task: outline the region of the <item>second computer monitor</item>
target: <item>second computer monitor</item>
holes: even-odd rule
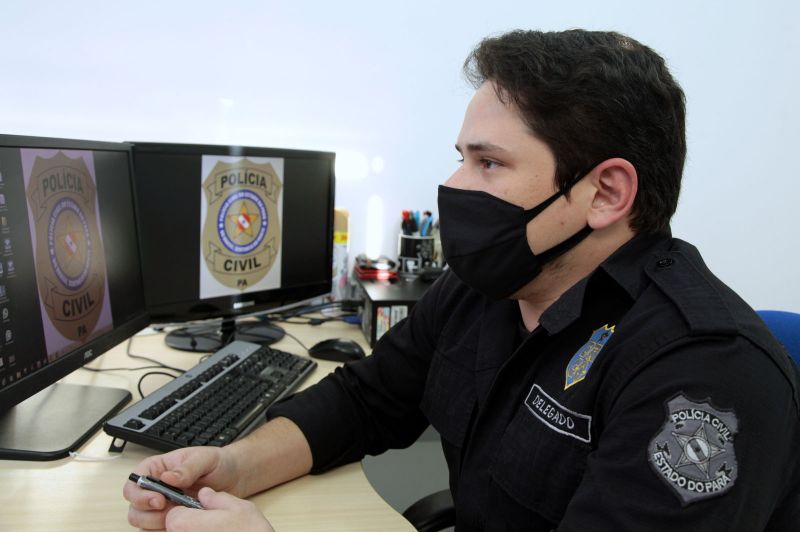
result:
[[[155,322],[169,322],[216,318],[227,318],[222,327],[217,325],[180,332],[171,336],[168,342],[175,347],[212,352],[232,338],[268,342],[281,334],[278,328],[255,329],[252,324],[234,331],[232,317],[267,310],[329,293],[331,288],[334,191],[334,154],[329,152],[209,145],[134,143],[134,158],[146,305]]]
[[[75,450],[99,428],[103,420],[121,408],[130,398],[129,390],[59,382],[65,377],[146,326],[149,320],[145,310],[131,178],[131,147],[126,144],[51,138],[0,135],[0,458],[47,460],[66,457],[69,451]]]

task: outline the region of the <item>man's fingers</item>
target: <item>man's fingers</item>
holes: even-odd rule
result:
[[[216,492],[209,488],[202,488],[198,496],[205,509],[199,510],[179,506],[172,509],[166,514],[165,526],[168,531],[272,531],[271,525],[255,506],[250,501],[242,500],[223,492]]]
[[[131,503],[131,505],[140,510],[160,510],[165,508],[167,503],[164,496],[156,492],[144,490],[130,480],[123,485],[123,495],[125,499]]]
[[[135,483],[131,481],[125,481],[123,488],[123,494],[124,498],[136,507],[141,510],[155,509],[156,510],[164,509],[167,505],[165,497],[156,493],[142,489]],[[160,479],[163,473],[169,469],[168,463],[180,462],[181,454],[174,452],[167,454],[151,457],[140,463],[134,471],[137,475],[154,477],[156,479]],[[177,450],[178,453],[184,450]]]
[[[240,499],[225,492],[217,492],[208,487],[203,487],[198,494],[198,499],[206,510],[232,510],[253,505],[250,502]]]
[[[207,521],[206,511],[188,508],[180,506],[176,506],[167,513],[165,519],[165,529],[168,531],[203,531],[207,529],[200,526]]]
[[[158,512],[154,511],[143,511],[130,506],[128,513],[128,520],[131,525],[138,528],[148,530],[163,530],[165,527],[166,511],[162,511]]]

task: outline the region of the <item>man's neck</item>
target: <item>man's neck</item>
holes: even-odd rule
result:
[[[518,293],[518,301],[524,326],[528,331],[532,331],[538,327],[541,315],[554,303],[559,299],[562,294],[592,272],[597,267],[589,268],[578,268],[573,264],[569,263],[569,257],[564,257],[565,261],[548,264],[541,274]]]
[[[545,266],[539,276],[517,292],[512,298],[518,300],[523,323],[528,331],[532,331],[538,327],[541,315],[569,289],[593,272],[606,259],[635,235],[626,225],[623,231],[605,233],[595,232],[563,256]]]

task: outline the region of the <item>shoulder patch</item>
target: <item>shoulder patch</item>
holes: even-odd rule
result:
[[[721,410],[712,406],[709,400],[698,402],[688,399],[682,392],[666,402],[666,420],[648,446],[648,461],[653,470],[673,491],[684,506],[725,493],[733,487],[738,475],[738,468],[734,447],[734,436],[738,430],[738,420],[733,410]]]
[[[677,307],[687,323],[693,336],[709,334],[731,336],[737,333],[733,316],[719,290],[719,282],[705,266],[699,256],[692,258],[677,250],[656,254],[652,257],[645,269],[648,276]]]

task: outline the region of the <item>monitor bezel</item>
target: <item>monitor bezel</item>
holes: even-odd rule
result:
[[[111,330],[89,341],[80,347],[61,356],[57,359],[0,390],[0,413],[8,410],[87,364],[149,325],[150,317],[145,308],[120,325],[115,325]],[[131,196],[135,202],[133,175],[133,155],[130,143],[69,139],[0,134],[0,148],[37,148],[71,150],[126,152],[128,161],[129,187],[131,187]],[[136,242],[138,248],[141,244],[138,233],[138,220],[135,220]],[[144,283],[140,261],[139,268],[139,286],[143,288]],[[134,217],[138,216],[134,206]],[[136,254],[141,257],[140,251]]]
[[[266,313],[272,310],[296,303],[326,296],[331,293],[333,284],[332,274],[333,256],[333,222],[336,186],[335,173],[335,152],[286,148],[246,146],[242,145],[200,144],[157,142],[126,141],[132,148],[135,177],[135,163],[137,151],[159,154],[213,155],[239,157],[270,157],[318,159],[326,160],[329,164],[330,188],[331,193],[328,200],[330,238],[326,240],[326,255],[331,266],[331,275],[327,282],[253,292],[248,292],[237,295],[200,299],[200,298],[156,305],[149,302],[145,291],[146,307],[153,323],[168,324],[216,319],[225,320]],[[139,214],[141,210],[136,186],[134,186],[134,199]],[[250,302],[254,303],[237,309],[235,305]],[[142,238],[142,232],[137,227],[137,234]]]

